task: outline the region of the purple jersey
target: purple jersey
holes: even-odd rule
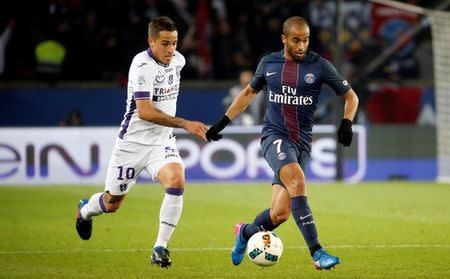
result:
[[[299,148],[310,152],[311,148],[313,119],[313,115],[316,109],[321,88],[324,83],[328,85],[334,90],[336,94],[341,95],[352,88],[345,79],[339,74],[331,63],[316,53],[309,50],[304,60],[296,62],[286,60],[283,55],[283,51],[278,51],[265,56],[261,59],[250,85],[254,90],[259,91],[265,87],[265,91],[267,102],[267,108],[262,131],[262,139],[273,134],[279,134],[289,138],[293,142],[299,145]]]

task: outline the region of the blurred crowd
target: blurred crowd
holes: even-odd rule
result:
[[[394,42],[402,34],[421,23],[419,15],[381,7],[366,1],[345,1],[341,11],[343,20],[343,30],[340,43],[336,44],[336,1],[318,0],[248,0],[200,0],[196,1],[180,0],[57,0],[19,1],[3,1],[1,5],[0,77],[10,80],[32,80],[49,77],[65,80],[125,80],[131,59],[138,52],[147,48],[147,28],[149,20],[161,15],[167,15],[176,21],[179,31],[179,41],[178,50],[185,55],[187,62],[183,75],[185,79],[235,79],[241,69],[254,69],[261,55],[283,48],[280,38],[283,20],[296,14],[310,21],[311,33],[310,48],[331,60],[338,45],[345,56],[339,70],[351,80],[358,74],[358,69],[368,63],[370,59]],[[373,74],[382,78],[393,78],[397,77],[415,78],[420,75],[420,42],[415,39],[404,42],[403,48],[376,70]],[[433,6],[436,1],[405,1],[424,6]],[[386,19],[391,21],[388,25]]]

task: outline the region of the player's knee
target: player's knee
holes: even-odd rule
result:
[[[271,217],[272,221],[274,225],[279,225],[283,223],[288,220],[290,215],[290,211],[288,210],[281,210],[283,211],[278,211],[273,213]]]
[[[273,224],[275,225],[279,225],[283,223],[289,219],[289,215],[279,215],[275,216],[274,220],[272,220]]]
[[[301,190],[305,189],[305,178],[303,173],[298,165],[294,164],[289,164],[285,166],[280,170],[280,177],[287,189],[294,190],[294,192],[296,192],[295,190]]]
[[[176,188],[183,188],[185,183],[185,180],[183,176],[181,175],[174,175],[170,177],[169,178],[166,182],[167,186],[173,187]]]
[[[305,187],[305,180],[303,179],[299,179],[295,178],[288,182],[287,184],[286,182],[286,187],[289,189],[293,190],[294,192],[303,191],[304,191]]]

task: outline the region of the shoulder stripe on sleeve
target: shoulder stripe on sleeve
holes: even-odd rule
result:
[[[150,92],[148,91],[137,91],[133,93],[134,95],[134,99],[138,100],[139,99],[150,99]]]

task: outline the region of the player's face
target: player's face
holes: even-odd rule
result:
[[[298,60],[296,61],[302,60],[305,58],[309,43],[309,39],[310,33],[309,27],[305,25],[293,25],[287,33],[282,35],[282,40],[285,47],[285,57],[289,60]]]
[[[164,64],[170,64],[171,61],[174,55],[175,50],[177,46],[178,39],[178,35],[177,31],[160,31],[156,38],[148,37],[148,42],[150,46],[152,52],[158,61]]]

